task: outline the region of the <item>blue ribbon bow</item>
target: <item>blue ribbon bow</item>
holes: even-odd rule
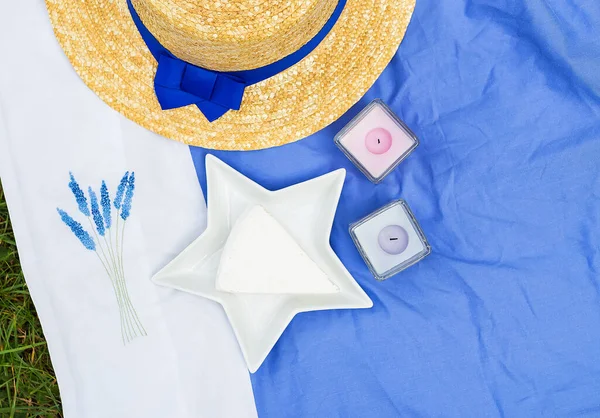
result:
[[[144,41],[158,63],[158,66],[154,81],[155,94],[163,111],[195,104],[211,123],[230,110],[239,110],[242,102],[245,87],[264,80],[273,76],[296,64],[314,50],[330,31],[342,13],[346,0],[340,0],[331,16],[317,35],[297,51],[269,65],[251,70],[232,72],[219,72],[199,67],[180,59],[175,56],[163,46],[159,42],[144,25],[132,4],[130,0],[126,0],[133,20]]]
[[[163,110],[172,109],[195,104],[211,123],[231,109],[239,110],[246,85],[242,79],[233,75],[208,70],[191,64],[168,55],[162,54],[158,60],[158,67],[154,81],[154,86],[157,98]]]

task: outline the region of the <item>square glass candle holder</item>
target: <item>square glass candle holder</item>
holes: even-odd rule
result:
[[[393,112],[382,100],[376,99],[369,104],[340,131],[334,138],[335,143],[358,168],[374,183],[379,183],[393,170],[418,146],[419,142],[415,135]]]
[[[377,210],[366,217],[350,226],[350,234],[357,248],[374,276],[378,280],[385,280],[416,263],[431,253],[431,249],[424,234],[407,204],[402,200],[397,200]]]

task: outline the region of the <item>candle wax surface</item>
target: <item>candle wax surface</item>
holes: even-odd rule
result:
[[[391,148],[392,144],[392,137],[390,133],[386,129],[382,128],[376,128],[367,133],[365,140],[365,145],[368,151],[374,154],[382,154],[386,152]]]
[[[426,246],[420,238],[403,206],[398,204],[389,207],[383,212],[368,220],[355,228],[354,233],[360,244],[363,250],[377,274],[382,276],[387,272],[426,250]],[[395,225],[400,227],[406,231],[408,238],[408,242],[406,248],[398,254],[389,254],[381,248],[379,241],[380,232],[390,225]]]
[[[381,230],[378,236],[378,242],[381,248],[388,254],[400,254],[407,248],[409,241],[408,234],[405,229],[398,225],[389,225]]]
[[[349,130],[339,141],[340,145],[344,147],[364,168],[368,172],[375,178],[379,178],[406,153],[414,146],[415,140],[405,132],[403,128],[397,124],[395,120],[379,105],[371,108],[358,123]],[[384,142],[378,149],[375,145],[366,146],[370,135],[373,135],[373,131],[379,129],[384,130],[388,132],[391,137],[391,143],[388,148]],[[388,149],[380,153],[379,152],[387,148]]]

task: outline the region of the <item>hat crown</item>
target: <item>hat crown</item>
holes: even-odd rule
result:
[[[332,14],[339,0],[131,0],[143,23],[165,48],[181,59],[201,67],[219,71],[235,71],[252,69],[264,66],[279,60],[299,49],[317,34]]]

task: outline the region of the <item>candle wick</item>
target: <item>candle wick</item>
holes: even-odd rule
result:
[[[380,143],[380,139],[378,137],[377,141],[379,145]]]
[[[391,241],[398,240],[398,238],[390,238]]]

